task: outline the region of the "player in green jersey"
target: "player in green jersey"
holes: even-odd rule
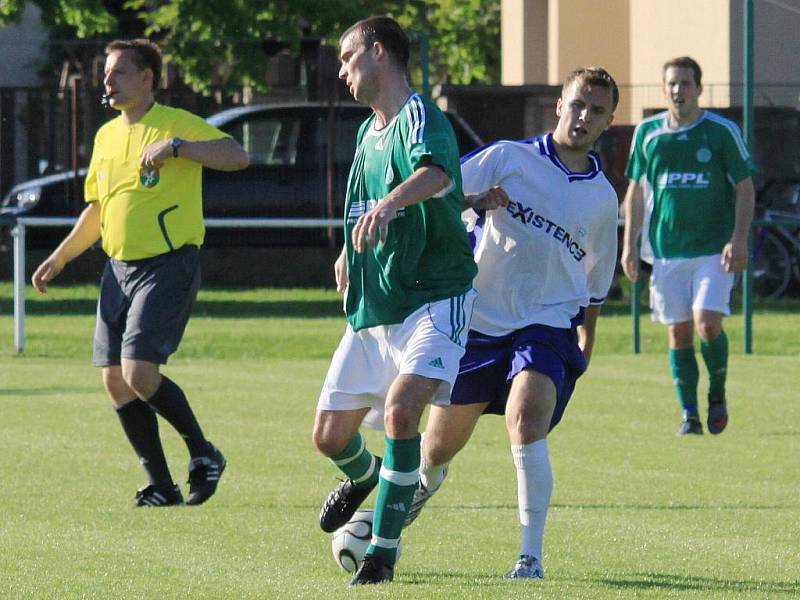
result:
[[[688,56],[666,61],[662,72],[668,111],[652,116],[637,127],[626,172],[630,180],[625,200],[625,228],[621,263],[626,276],[634,282],[639,276],[639,237],[642,233],[642,257],[653,261],[650,290],[653,319],[667,324],[670,366],[684,414],[678,435],[703,433],[697,406],[698,367],[693,346],[694,330],[699,334],[702,357],[710,374],[707,425],[710,433],[717,434],[723,431],[728,421],[725,387],[728,359],[728,341],[723,328],[723,317],[730,314],[729,302],[734,273],[743,270],[747,263],[747,240],[754,209],[753,175],[756,168],[739,129],[734,123],[698,106],[702,90],[700,65]]]
[[[341,77],[356,100],[369,105],[374,112],[359,129],[345,207],[345,246],[334,267],[338,290],[346,294],[347,329],[332,360],[318,404],[313,436],[316,447],[347,475],[347,479],[333,490],[321,509],[320,526],[330,532],[347,522],[374,487],[378,487],[371,543],[351,585],[391,582],[399,537],[417,485],[420,456],[419,419],[428,402],[447,404],[463,353],[475,293],[471,284],[477,270],[461,215],[463,200],[458,152],[452,128],[439,108],[410,89],[406,74],[409,56],[409,39],[394,20],[384,17],[371,17],[352,25],[340,38]],[[386,451],[382,462],[368,451],[359,430],[362,422],[385,429]]]

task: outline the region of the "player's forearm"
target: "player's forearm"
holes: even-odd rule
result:
[[[390,192],[384,200],[390,202],[397,210],[429,199],[440,193],[451,185],[451,179],[442,168],[432,165],[427,165],[418,169],[408,178]]]
[[[474,209],[479,202],[480,194],[473,193],[469,194],[465,193],[462,204],[462,210]]]
[[[746,244],[754,214],[755,192],[751,177],[739,182],[735,187],[735,221],[732,239],[739,243]]]
[[[199,163],[208,168],[225,171],[234,171],[246,168],[249,164],[249,156],[239,143],[231,138],[224,138],[215,140],[201,141],[184,141],[179,150],[179,156]]]
[[[91,202],[85,208],[70,232],[54,251],[51,255],[57,257],[64,265],[84,252],[99,239],[101,234],[100,221],[100,207],[98,202]]]
[[[626,192],[624,203],[625,222],[623,240],[625,247],[630,248],[636,247],[641,232],[644,214],[644,210],[643,191],[641,186],[635,182],[631,181]]]

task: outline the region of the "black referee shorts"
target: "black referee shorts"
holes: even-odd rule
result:
[[[122,357],[163,364],[178,347],[188,321],[200,284],[199,247],[188,245],[177,250],[150,258],[131,261],[109,259],[102,276],[93,347],[93,365],[102,366],[120,365]]]

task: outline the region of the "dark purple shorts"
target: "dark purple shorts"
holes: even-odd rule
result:
[[[554,384],[557,392],[557,400],[550,426],[551,431],[561,419],[574,389],[576,381],[586,369],[585,357],[579,347],[576,329],[556,328],[544,325],[532,325],[504,336],[496,337],[470,330],[465,354],[461,361],[459,373],[451,395],[451,404],[469,404],[489,402],[483,414],[504,414],[512,379],[524,369],[532,369],[549,377]]]

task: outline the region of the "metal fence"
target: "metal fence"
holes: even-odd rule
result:
[[[666,108],[662,84],[642,85],[621,84],[620,89],[620,102],[617,112],[617,122],[624,123],[626,118],[633,124],[637,124],[647,109]],[[800,109],[800,82],[783,82],[779,83],[759,83],[754,88],[754,105],[761,107],[784,107]],[[711,108],[720,108],[741,106],[743,102],[743,85],[739,83],[725,84],[705,83],[700,98],[701,105]]]
[[[76,218],[62,218],[28,217],[18,219],[13,229],[14,241],[14,341],[16,353],[23,354],[25,345],[25,333],[26,245],[26,227],[61,227],[74,225]],[[205,219],[205,227],[252,228],[296,228],[343,227],[343,222],[339,219]],[[752,268],[749,264],[744,273],[744,286],[743,313],[745,337],[744,342],[744,350],[747,355],[753,353],[753,295]],[[632,331],[632,353],[637,354],[641,352],[640,333],[640,291],[638,282],[632,286],[631,303]],[[770,227],[788,224],[784,219],[754,221],[753,227]],[[797,220],[792,220],[790,224],[796,224]]]

